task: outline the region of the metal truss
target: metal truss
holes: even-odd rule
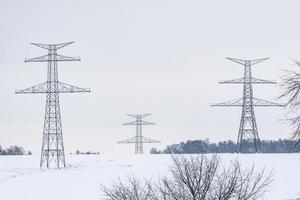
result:
[[[226,81],[221,81],[218,83],[225,84],[243,84],[243,96],[244,97],[220,103],[213,104],[210,106],[223,106],[227,107],[232,106],[242,106],[242,112],[237,142],[238,149],[237,150],[238,152],[242,152],[242,148],[243,142],[247,137],[253,139],[255,150],[255,152],[261,152],[260,141],[258,133],[254,110],[254,106],[265,107],[273,107],[284,106],[286,105],[273,102],[260,99],[253,97],[253,84],[276,84],[276,81],[271,81],[255,78],[252,77],[252,73],[251,66],[255,65],[268,59],[269,58],[264,58],[252,60],[246,60],[231,58],[226,58],[234,62],[244,66],[244,76],[245,77]]]
[[[245,82],[246,81],[251,81],[252,84],[274,84],[278,83],[275,81],[263,80],[264,79],[252,78],[251,80],[245,80],[245,78],[240,78],[236,79],[224,81],[221,81],[218,83],[223,84],[244,84]],[[249,83],[251,82],[247,82]]]
[[[57,50],[69,45],[74,42],[66,42],[68,43],[54,44],[48,44],[30,43],[38,47],[48,50],[48,54],[38,57],[30,59],[25,59],[25,62],[48,62],[47,75],[47,81],[43,83],[33,86],[23,90],[16,90],[15,94],[33,94],[46,93],[46,105],[44,123],[43,136],[41,154],[40,166],[41,168],[45,162],[47,168],[49,168],[52,162],[58,168],[66,166],[63,140],[62,127],[60,108],[59,99],[59,93],[67,93],[90,92],[90,88],[81,88],[71,85],[64,83],[58,81],[58,74],[57,61],[80,61],[80,58],[74,57],[70,57],[57,54]]]
[[[237,106],[243,106],[244,104],[244,100],[246,103],[250,103],[251,102],[247,102],[247,98],[245,101],[243,98],[238,98],[240,99],[236,99],[227,101],[220,103],[213,104],[211,105],[212,107],[219,106],[226,106],[230,107]],[[260,99],[253,97],[252,102],[253,106],[265,107],[284,106],[284,105],[261,99]]]
[[[57,81],[57,85],[58,89],[57,92],[60,93],[75,93],[86,92],[90,92],[90,89],[88,88],[81,88],[68,84]],[[23,90],[18,90],[17,89],[16,94],[27,93],[37,94],[42,93],[48,93],[48,81],[45,82],[34,86],[33,86]]]
[[[160,141],[148,138],[142,136],[142,126],[145,125],[155,125],[155,123],[144,121],[141,119],[147,116],[152,115],[150,114],[135,115],[133,114],[128,114],[127,115],[137,119],[134,121],[123,124],[124,125],[136,125],[136,135],[135,137],[120,141],[117,143],[126,143],[126,144],[130,143],[134,143],[135,145],[135,154],[143,154],[143,143],[160,143]]]

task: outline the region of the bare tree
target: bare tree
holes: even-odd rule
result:
[[[281,87],[283,88],[283,91],[279,98],[287,98],[287,104],[286,104],[290,109],[293,115],[297,115],[292,117],[287,117],[287,122],[291,125],[294,130],[293,129],[292,137],[297,140],[298,140],[297,145],[300,141],[300,115],[297,111],[300,107],[300,72],[296,70],[285,70],[284,73],[285,73],[282,79]],[[296,65],[296,66],[300,67],[300,62],[298,61],[294,61]]]
[[[233,200],[253,200],[261,198],[266,192],[272,181],[272,174],[263,170],[257,173],[254,169],[254,166],[247,170],[242,170],[240,163],[236,160],[232,162],[231,161],[227,167],[221,167],[220,159],[215,155],[211,157],[200,155],[189,156],[177,155],[172,155],[172,164],[171,164],[167,175],[158,179],[157,183],[147,180],[142,180],[132,177],[127,179],[126,184],[120,180],[109,188],[105,187],[102,188],[107,200]]]
[[[120,200],[142,200],[140,199],[146,200],[150,200],[151,198],[150,197],[151,187],[149,187],[153,184],[147,182],[143,182],[137,178],[133,176],[128,176],[126,180],[126,183],[123,183],[119,178],[118,181],[113,184],[111,188],[109,188],[102,186],[102,191],[106,194],[107,198],[107,199]]]

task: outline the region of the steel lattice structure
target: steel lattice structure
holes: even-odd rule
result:
[[[147,116],[152,115],[150,114],[140,114],[142,115],[127,114],[127,115],[132,117],[136,119],[136,120],[122,125],[136,125],[136,135],[135,137],[120,141],[117,143],[134,143],[135,145],[135,154],[143,154],[143,143],[160,143],[160,141],[151,139],[149,138],[143,137],[142,132],[142,125],[155,125],[155,123],[144,121],[141,119]]]
[[[66,42],[68,43],[54,44],[48,44],[30,43],[39,47],[47,50],[49,52],[47,54],[39,57],[29,59],[25,59],[25,62],[48,62],[47,75],[47,81],[43,83],[33,86],[23,90],[18,90],[14,93],[19,94],[33,94],[46,93],[46,106],[45,113],[43,134],[41,154],[40,166],[41,168],[45,162],[48,169],[53,161],[57,168],[64,167],[66,166],[65,161],[65,157],[63,140],[62,127],[60,108],[59,99],[59,93],[91,92],[89,88],[80,88],[69,84],[63,83],[58,81],[58,72],[57,61],[80,61],[81,59],[77,57],[70,57],[57,54],[57,50],[69,45],[74,42]]]
[[[237,152],[242,152],[242,147],[243,141],[246,137],[254,139],[253,140],[255,148],[255,152],[261,152],[260,141],[258,133],[254,110],[255,106],[267,107],[276,106],[285,106],[282,104],[277,103],[256,98],[253,95],[253,84],[276,84],[276,81],[270,81],[256,78],[252,77],[251,66],[255,65],[268,59],[269,58],[264,58],[252,60],[246,60],[231,58],[226,58],[234,62],[244,66],[244,76],[245,77],[226,81],[221,81],[218,83],[225,84],[243,84],[243,97],[241,98],[228,101],[221,103],[213,104],[210,106],[242,106],[242,111],[241,118],[238,135],[237,144]]]

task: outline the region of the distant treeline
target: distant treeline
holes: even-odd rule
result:
[[[185,154],[208,153],[235,153],[237,149],[237,144],[231,140],[218,142],[219,143],[212,143],[207,139],[203,140],[190,140],[176,144],[169,145],[163,150],[159,150],[153,147],[150,151],[151,154],[168,154],[172,153],[179,154]],[[261,140],[261,153],[283,153],[300,152],[300,144],[297,145],[298,141],[286,139],[281,139],[277,140]],[[243,143],[242,153],[255,153],[254,143],[250,140],[244,140]]]
[[[32,155],[31,151],[25,151],[23,147],[19,146],[11,146],[7,148],[3,148],[0,144],[0,155]]]
[[[76,150],[75,153],[75,155],[96,155],[101,153],[99,152],[87,151],[83,152],[83,151]]]

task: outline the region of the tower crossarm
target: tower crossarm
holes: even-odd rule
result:
[[[73,57],[65,56],[57,54],[56,55],[55,57],[51,56],[50,56],[47,54],[39,57],[32,58],[26,59],[25,58],[25,62],[46,62],[63,61],[80,61],[82,60],[78,57]]]
[[[278,82],[274,81],[266,80],[256,78],[252,78],[248,80],[246,80],[243,78],[239,78],[230,80],[222,81],[218,82],[221,84],[243,84],[247,83],[260,84],[275,84]]]
[[[278,103],[265,100],[253,97],[253,106],[269,107],[284,107],[285,105],[286,104],[282,104]]]
[[[29,94],[43,93],[47,93],[47,82],[46,82],[39,84],[22,90],[17,90],[16,89],[15,94],[26,94],[31,93]]]
[[[132,137],[134,138],[130,138],[125,140],[118,141],[118,143],[136,143],[137,141],[137,137]]]
[[[131,121],[133,122],[124,123],[123,125],[137,125],[137,121]]]
[[[68,84],[60,82],[58,82],[59,93],[76,93],[91,92],[90,88],[82,88]]]
[[[227,57],[225,58],[234,62],[244,66],[247,65],[254,65],[264,61],[270,58],[263,58],[251,60],[247,60],[232,58]]]
[[[232,106],[242,106],[243,104],[243,99],[241,98],[237,98],[239,99],[235,99],[227,101],[220,103],[211,104],[212,107],[221,106],[229,106],[227,107]]]
[[[253,78],[251,79],[253,84],[277,84],[277,82],[273,80],[267,80],[255,78]]]
[[[243,84],[244,82],[244,78],[236,78],[238,79],[227,80],[219,81],[220,84]]]
[[[142,142],[145,143],[161,143],[161,141],[152,139],[151,138],[147,138],[142,136]]]
[[[161,141],[156,140],[148,138],[141,136],[140,138],[140,142],[145,143],[160,143]],[[135,143],[139,141],[139,139],[136,135],[135,137],[124,140],[119,141],[118,143]]]
[[[41,48],[49,50],[52,49],[59,49],[74,43],[75,42],[64,42],[66,43],[51,44],[34,43],[31,43],[31,44]]]
[[[154,125],[156,124],[152,122],[148,122],[146,121],[141,120],[139,121],[134,121],[122,124],[125,125]]]
[[[253,106],[266,107],[282,107],[286,105],[284,104],[282,104],[265,100],[253,97]],[[220,103],[211,104],[212,107],[221,106],[226,106],[230,107],[239,106],[243,106],[243,98],[238,98],[240,99],[236,99],[227,101]]]
[[[68,84],[60,82],[57,82],[57,84],[58,90],[49,90],[47,86],[48,84],[47,80],[46,82],[30,87],[23,90],[16,90],[16,94],[31,94],[50,93],[76,93],[89,92],[91,91],[90,88],[81,88]]]
[[[142,114],[138,115],[132,114],[125,114],[134,118],[143,118],[152,114],[150,113],[146,114]]]

